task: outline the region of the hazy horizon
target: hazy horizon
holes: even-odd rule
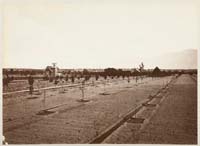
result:
[[[61,69],[102,69],[109,68],[124,69],[128,69],[139,68],[139,66],[142,62],[144,65],[145,69],[153,69],[156,67],[158,67],[162,69],[196,69],[198,68],[197,63],[198,49],[185,49],[181,51],[174,51],[168,52],[164,54],[159,54],[161,55],[151,57],[139,62],[140,61],[137,61],[138,65],[137,63],[134,67],[125,67],[121,66],[121,67],[110,66],[100,67],[99,68],[95,67],[83,67],[85,66],[79,67],[70,67],[72,68],[65,66],[67,67],[60,67],[59,62],[50,62],[50,63],[45,65],[42,67],[30,67],[32,66],[24,67],[2,67],[5,69],[9,68],[24,69],[43,69],[47,67],[48,66],[52,66],[52,63],[56,63],[56,66],[60,68]],[[163,64],[159,61],[162,60],[163,56],[166,56],[168,60],[172,58],[171,57],[178,55],[184,55],[182,54],[186,53],[186,56],[185,56],[180,59],[188,61],[188,59],[191,59],[189,64],[188,62],[187,65],[190,67],[179,67],[177,68],[172,66],[171,68],[167,67],[165,67],[169,65]],[[194,53],[194,54],[190,56],[185,52]],[[149,64],[153,64],[151,65],[149,67]],[[176,58],[175,59],[177,62]],[[186,58],[187,56],[187,60]],[[180,61],[179,59],[178,61]],[[192,64],[191,61],[192,60]]]
[[[146,68],[153,68],[158,65],[148,60],[152,58],[173,52],[181,52],[187,49],[199,49],[200,31],[199,27],[200,23],[199,12],[198,14],[199,2],[196,0],[170,0],[166,1],[158,0],[143,0],[139,1],[133,0],[118,1],[109,0],[105,2],[98,0],[94,1],[90,0],[37,0],[19,0],[17,1],[11,0],[4,1],[3,10],[3,68],[44,68],[54,62],[56,62],[60,68],[105,68],[109,67],[120,68],[137,68],[141,62],[144,62]],[[180,65],[167,64],[162,66],[167,68],[180,67]],[[165,63],[165,59],[159,61],[161,65]]]

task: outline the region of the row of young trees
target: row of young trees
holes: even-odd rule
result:
[[[98,80],[100,76],[106,79],[108,77],[113,78],[117,78],[121,77],[124,78],[132,76],[145,76],[143,75],[150,76],[164,76],[173,74],[178,72],[166,71],[159,71],[161,70],[157,67],[152,71],[148,71],[146,70],[141,72],[137,70],[130,72],[132,71],[125,71],[121,69],[109,68],[104,69],[104,71],[102,72],[95,72],[89,71],[86,69],[85,69],[82,71],[63,71],[61,76],[57,76],[56,78],[52,79],[51,79],[47,76],[44,75],[45,70],[23,70],[7,69],[3,69],[3,75],[8,77],[11,79],[26,79],[30,74],[36,78],[43,78],[44,80],[48,80],[53,81],[54,79],[58,80],[59,79],[65,79],[67,82],[70,78],[71,79],[73,83],[76,77],[79,81],[80,78],[85,78],[85,80],[89,80],[91,77],[95,77],[96,80]],[[18,76],[13,76],[15,75],[20,75]],[[39,75],[41,76],[38,76]]]
[[[152,71],[145,71],[141,72],[137,71],[133,72],[129,71],[123,71],[122,69],[108,68],[103,71],[105,72],[91,72],[85,69],[81,72],[72,72],[63,74],[60,76],[55,77],[55,79],[46,77],[45,75],[44,79],[46,80],[50,80],[48,81],[53,82],[54,79],[56,83],[60,80],[71,81],[73,84],[75,81],[75,79],[80,80],[80,79],[84,79],[86,81],[90,80],[91,77],[95,78],[95,80],[98,80],[100,77],[105,79],[105,80],[109,78],[112,79],[116,78],[120,78],[120,77],[124,79],[126,78],[138,76],[148,76],[157,77],[164,76],[168,76],[173,74],[173,72],[169,71],[159,71],[161,70],[157,67]]]

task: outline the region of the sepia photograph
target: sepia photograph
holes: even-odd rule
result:
[[[1,106],[2,128],[1,143],[4,145],[15,144],[95,144],[155,144],[198,145],[198,69],[198,50],[200,46],[200,1],[196,0],[3,0],[1,4],[2,12],[2,56],[1,70],[2,82],[2,102]]]

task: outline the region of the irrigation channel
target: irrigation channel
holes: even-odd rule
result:
[[[148,82],[152,82],[157,80],[162,83],[162,88],[153,94],[148,96],[148,98],[144,100],[138,105],[124,114],[119,117],[118,120],[109,126],[103,131],[99,133],[94,138],[90,139],[87,143],[101,143],[118,128],[124,123],[131,120],[144,121],[144,119],[137,119],[136,114],[141,111],[146,107],[154,107],[160,103],[154,104],[150,103],[156,99],[161,102],[165,94],[170,86],[176,81],[176,77],[172,75],[172,77],[165,79],[167,77],[154,78],[146,77],[136,82],[135,80],[131,80],[130,83],[125,80],[99,81],[87,83],[86,82],[83,88],[81,83],[77,84],[69,85],[64,85],[51,87],[47,87],[35,90],[36,92],[40,90],[41,94],[36,94],[27,98],[27,95],[22,95],[18,97],[6,98],[4,100],[9,100],[6,102],[4,101],[3,112],[4,112],[3,125],[3,130],[4,134],[14,130],[19,129],[31,124],[44,120],[44,117],[38,115],[46,115],[57,114],[67,111],[71,111],[75,109],[78,109],[84,106],[89,105],[95,104],[96,100],[96,96],[100,97],[112,94],[112,95],[132,89],[138,86],[147,84]],[[13,95],[20,93],[26,92],[28,91],[16,91],[11,93],[6,94]],[[57,91],[58,88],[60,92],[54,92]],[[84,90],[85,93],[80,93]],[[69,95],[65,94],[69,93]],[[60,112],[53,112],[58,111]],[[7,95],[3,94],[5,96]]]

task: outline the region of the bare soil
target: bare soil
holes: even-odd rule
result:
[[[33,99],[27,93],[20,95],[8,97],[3,97],[3,134],[9,144],[35,144],[68,143],[87,143],[115,122],[122,116],[146,100],[149,96],[154,94],[163,87],[166,83],[170,81],[172,77],[165,77],[154,79],[150,78],[146,78],[136,84],[135,80],[133,80],[129,83],[125,80],[116,80],[116,82],[109,81],[104,88],[104,84],[96,84],[93,86],[89,86],[85,87],[85,99],[90,101],[88,102],[80,102],[76,100],[82,99],[82,94],[80,88],[66,88],[64,94],[61,89],[49,90],[47,92],[40,95],[34,95]],[[47,114],[37,114],[46,109]],[[107,95],[103,95],[100,93],[107,93]]]

